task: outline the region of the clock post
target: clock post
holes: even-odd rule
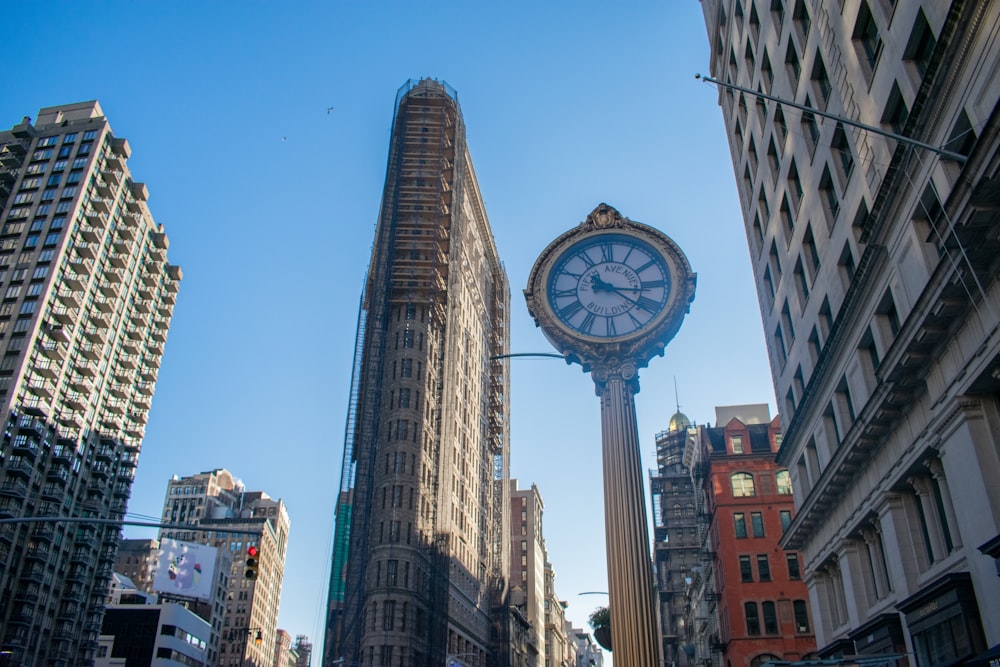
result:
[[[529,311],[548,339],[571,362],[579,362],[592,377],[601,407],[606,544],[612,637],[616,667],[662,667],[662,650],[650,555],[645,498],[634,395],[639,391],[638,372],[653,356],[662,355],[667,342],[676,334],[694,296],[696,277],[678,246],[659,230],[624,218],[614,208],[602,203],[577,227],[561,235],[544,250],[531,271],[525,295]]]

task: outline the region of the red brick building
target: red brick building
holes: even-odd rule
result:
[[[807,586],[802,580],[803,566],[798,553],[781,549],[777,543],[794,514],[792,487],[788,471],[775,463],[775,455],[781,443],[780,418],[770,419],[767,405],[717,407],[716,426],[701,428],[701,460],[707,473],[704,477],[717,598],[718,637],[712,643],[713,652],[720,653],[722,667],[756,667],[769,659],[798,660],[815,651],[814,621],[810,616]]]

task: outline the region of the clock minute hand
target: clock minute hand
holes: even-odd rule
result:
[[[611,284],[605,284],[608,290],[616,293],[634,305],[638,304],[637,300],[629,296],[623,292],[623,289]],[[623,288],[631,291],[636,291],[636,290],[629,288]]]

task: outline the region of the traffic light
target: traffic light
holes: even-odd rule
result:
[[[247,555],[245,563],[246,567],[245,576],[246,579],[254,580],[258,577],[259,559],[259,549],[255,546],[249,546],[247,549]]]

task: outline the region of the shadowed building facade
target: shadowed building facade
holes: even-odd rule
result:
[[[4,426],[0,442],[0,518],[61,517],[123,519],[181,276],[180,268],[167,263],[168,238],[149,212],[146,186],[132,179],[127,163],[131,153],[127,140],[115,136],[98,102],[92,101],[41,109],[33,125],[29,117],[0,135],[0,419]],[[96,655],[106,593],[118,551],[120,526],[89,523],[50,522],[0,524],[0,652],[19,665],[88,665]]]
[[[957,663],[1000,642],[1000,587],[995,560],[1000,542],[1000,314],[997,255],[1000,251],[1000,142],[1000,44],[995,37],[1000,11],[996,3],[974,1],[800,0],[705,0],[702,5],[711,48],[711,74],[721,82],[719,98],[738,185],[773,375],[785,433],[776,460],[790,471],[797,511],[780,544],[800,552],[820,657],[885,653],[927,667]],[[756,91],[805,106],[807,110],[759,97]]]
[[[501,357],[509,352],[509,285],[498,256],[465,139],[465,129],[456,94],[444,84],[426,79],[408,82],[397,95],[383,198],[359,321],[330,582],[323,665],[442,665],[453,659],[471,667],[507,664],[510,615],[507,602],[509,445],[508,418],[508,362]]]

